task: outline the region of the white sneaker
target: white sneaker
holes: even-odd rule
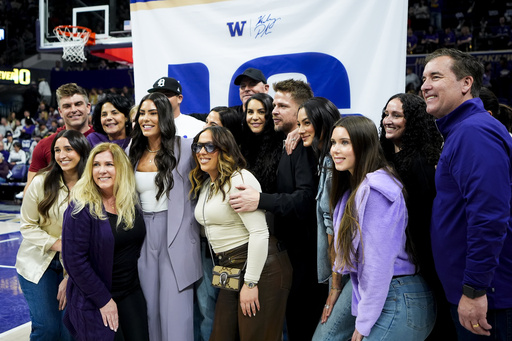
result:
[[[19,200],[23,199],[23,195],[24,195],[23,191],[15,195],[16,200],[17,199],[21,199]]]

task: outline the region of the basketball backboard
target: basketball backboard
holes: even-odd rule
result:
[[[117,48],[130,47],[132,42],[130,19],[130,0],[39,0],[39,17],[37,37],[38,43],[38,49],[43,52],[57,52],[62,51],[62,44],[55,35],[53,30],[56,26],[63,25],[83,26],[91,29],[95,34],[95,45],[86,47],[91,50],[97,50]]]

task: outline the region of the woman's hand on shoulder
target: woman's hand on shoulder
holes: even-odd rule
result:
[[[240,292],[240,299],[239,299],[242,312],[245,316],[255,316],[256,312],[260,310],[260,306],[258,298],[258,286],[252,287],[254,288],[249,288],[245,283]]]
[[[296,129],[289,133],[285,141],[285,147],[287,155],[291,155],[293,151],[297,146],[300,138],[298,131],[299,131],[299,128],[296,128]]]
[[[116,332],[118,328],[119,324],[119,322],[117,306],[114,300],[111,298],[110,300],[104,307],[100,308],[100,311],[105,327],[110,327],[110,329]]]

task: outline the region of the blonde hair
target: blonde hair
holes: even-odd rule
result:
[[[129,118],[132,123],[136,123],[135,119],[138,112],[139,106],[138,104],[132,106],[129,112]]]
[[[73,188],[71,194],[71,200],[75,202],[75,207],[72,213],[73,215],[78,213],[88,204],[90,214],[95,218],[103,220],[107,220],[108,218],[103,208],[102,196],[98,187],[94,181],[92,173],[94,158],[99,154],[106,151],[110,151],[113,157],[114,164],[116,171],[114,186],[114,195],[116,199],[116,210],[118,216],[116,226],[125,225],[125,231],[133,228],[138,201],[138,197],[135,188],[135,179],[133,170],[130,162],[126,154],[121,147],[116,144],[110,143],[101,143],[93,148],[89,155],[83,175]]]

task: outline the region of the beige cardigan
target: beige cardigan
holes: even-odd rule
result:
[[[37,284],[50,264],[57,251],[50,250],[52,245],[61,238],[62,228],[63,214],[68,206],[68,189],[61,180],[61,184],[58,199],[49,212],[49,222],[43,225],[38,210],[38,205],[44,196],[43,184],[47,173],[35,176],[28,188],[25,194],[21,208],[21,222],[20,231],[23,238],[18,252],[15,266],[19,275],[31,282]]]

